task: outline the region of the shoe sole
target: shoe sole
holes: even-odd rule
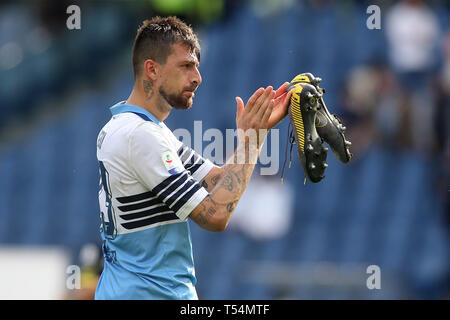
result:
[[[351,142],[346,140],[344,134],[345,128],[340,121],[336,116],[330,114],[328,110],[322,97],[320,97],[319,102],[322,107],[319,111],[327,120],[327,124],[323,126],[316,126],[319,135],[328,143],[331,148],[333,152],[340,161],[344,163],[348,163],[352,157],[349,147],[351,146]],[[332,138],[331,135],[336,135],[340,138]],[[332,130],[326,127],[332,125]],[[336,132],[330,134],[330,130]]]

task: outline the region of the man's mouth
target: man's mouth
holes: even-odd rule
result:
[[[185,95],[189,97],[194,97],[195,95],[193,91],[184,91],[184,95]]]

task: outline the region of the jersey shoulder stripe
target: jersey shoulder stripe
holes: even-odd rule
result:
[[[204,159],[198,155],[195,151],[190,148],[186,146],[183,146],[178,149],[177,153],[179,156],[183,164],[183,167],[192,175],[205,163]]]
[[[181,220],[172,212],[168,212],[170,213],[165,213],[158,215],[154,215],[149,218],[146,219],[129,222],[122,224],[124,228],[129,229],[133,229],[140,228],[145,226],[154,225],[162,222],[166,222],[176,220]]]
[[[133,211],[135,210],[142,209],[156,205],[160,204],[159,199],[156,198],[158,197],[152,197],[147,200],[140,202],[126,205],[118,206],[118,209],[123,212]]]
[[[153,192],[151,191],[148,191],[134,195],[128,196],[117,197],[116,200],[122,204],[124,204],[145,200],[154,196]]]

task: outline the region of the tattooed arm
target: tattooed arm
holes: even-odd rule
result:
[[[201,227],[210,231],[223,231],[226,227],[234,209],[242,195],[249,181],[255,166],[259,152],[255,143],[252,145],[248,138],[244,142],[240,143],[233,157],[221,168],[217,167],[211,170],[210,174],[200,183],[209,191],[209,195],[196,207],[190,215],[190,218],[196,222]],[[238,154],[245,154],[247,161],[243,164],[237,163]],[[254,153],[253,159],[249,157]]]
[[[273,111],[269,118],[268,123],[268,127],[271,128],[278,124],[287,114],[287,109],[289,104],[290,98],[292,92],[286,90],[290,82],[284,82],[276,91],[274,98],[274,102]],[[222,167],[213,167],[207,175],[200,182],[201,186],[205,188],[210,193],[224,175],[227,168],[226,165]]]
[[[210,193],[190,214],[190,218],[196,222],[200,227],[210,231],[223,231],[226,227],[230,218],[248,183],[252,174],[260,152],[263,143],[267,135],[267,131],[270,127],[270,121],[275,101],[279,95],[285,91],[285,84],[276,93],[271,87],[258,89],[248,101],[245,109],[241,98],[237,98],[237,107],[236,122],[238,130],[238,146],[232,158],[222,167],[214,167],[207,176],[201,181],[201,185]],[[287,108],[288,99],[283,99],[282,103],[278,104],[280,108]],[[251,139],[251,132],[254,132],[255,139]]]

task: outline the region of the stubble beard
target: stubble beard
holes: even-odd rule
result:
[[[192,107],[193,101],[192,97],[188,97],[184,96],[182,92],[178,94],[171,94],[167,93],[163,87],[162,85],[159,89],[159,93],[163,98],[173,109],[186,110]]]

